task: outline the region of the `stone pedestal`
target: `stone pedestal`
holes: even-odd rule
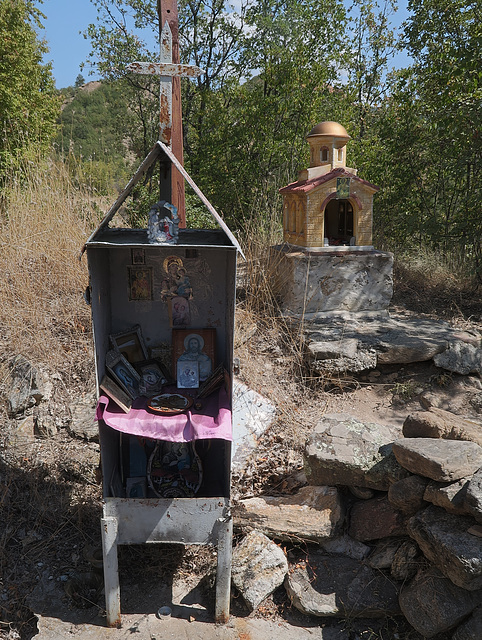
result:
[[[281,306],[284,315],[314,320],[329,315],[383,315],[388,313],[388,307],[393,294],[393,254],[371,249],[364,250],[360,247],[339,247],[316,251],[299,250],[291,245],[284,244],[272,247],[271,257],[276,267],[272,270],[276,275],[276,291],[282,302]]]

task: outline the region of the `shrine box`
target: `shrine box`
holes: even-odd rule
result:
[[[176,373],[172,358],[173,331],[212,336],[214,359],[212,370],[222,364],[226,371],[224,388],[227,395],[227,409],[231,410],[236,267],[238,243],[226,227],[214,230],[180,229],[177,244],[154,244],[149,242],[147,229],[115,228],[108,224],[149,164],[145,163],[85,245],[88,262],[98,396],[103,397],[101,382],[108,371],[106,365],[106,354],[113,348],[111,336],[139,330],[147,350],[146,359],[154,357],[162,361],[172,376]],[[144,472],[155,444],[149,440],[147,450],[142,435],[108,426],[98,409],[105,518],[119,509],[119,500],[146,504],[151,500],[159,504],[158,495],[154,495]],[[194,440],[202,468],[202,483],[193,498],[221,498],[227,509],[230,492],[231,437],[224,426],[221,437],[216,437],[216,429],[210,429],[211,437]],[[183,289],[184,299],[189,301],[188,317],[173,318],[172,299],[165,298],[169,264],[177,264],[191,291]],[[158,142],[149,160],[171,158],[170,150]],[[202,399],[198,413],[202,413],[205,403]],[[119,409],[120,418],[130,415]],[[164,417],[155,415],[161,425]],[[137,541],[144,542],[142,533]],[[167,539],[165,532],[159,539]]]

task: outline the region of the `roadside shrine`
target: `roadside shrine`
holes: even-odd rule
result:
[[[121,617],[117,546],[158,542],[218,545],[215,621],[226,622],[229,614],[231,571],[232,521],[230,513],[230,476],[232,429],[232,377],[236,263],[239,243],[180,163],[170,146],[172,121],[172,76],[194,77],[202,70],[172,62],[172,37],[168,20],[162,30],[161,63],[133,63],[131,72],[151,73],[161,76],[161,136],[85,245],[89,269],[98,397],[97,417],[99,425],[103,482],[102,532],[107,625],[120,626]],[[146,173],[159,170],[159,199],[151,204],[147,229],[115,228],[109,224]],[[171,172],[175,170],[185,179],[213,216],[221,229],[205,230],[182,228],[186,213],[172,204]]]

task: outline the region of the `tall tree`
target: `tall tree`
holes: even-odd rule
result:
[[[482,27],[480,3],[474,1],[456,0],[418,0],[408,5],[412,13],[406,24],[405,45],[415,64],[399,73],[396,87],[382,117],[385,148],[391,159],[387,169],[394,185],[403,177],[403,188],[392,189],[390,198],[385,200],[385,209],[393,217],[392,224],[405,231],[400,238],[406,244],[427,245],[442,251],[457,251],[463,259],[476,259],[480,266],[482,254],[482,224],[479,213],[482,184],[482,143],[481,139],[482,97],[480,62],[482,55]]]
[[[277,189],[296,177],[296,172],[307,162],[307,147],[304,138],[314,124],[322,119],[332,119],[328,105],[345,52],[344,38],[345,12],[342,3],[312,0],[263,0],[248,7],[245,15],[246,27],[239,42],[237,55],[231,64],[236,74],[231,84],[226,80],[211,96],[212,104],[205,112],[203,133],[192,153],[196,168],[213,199],[233,222],[240,224],[249,217],[278,209]]]
[[[50,64],[43,64],[42,57],[48,50],[45,43],[37,37],[35,27],[41,27],[41,21],[44,17],[34,4],[25,0],[0,0],[0,177],[4,177],[9,168],[17,168],[30,153],[36,154],[47,149],[55,132],[55,123],[61,106],[55,88]]]
[[[349,10],[351,21],[352,41],[350,59],[348,67],[348,83],[355,107],[355,124],[358,138],[363,139],[369,124],[368,120],[374,109],[379,108],[381,101],[387,96],[389,63],[395,52],[396,42],[396,36],[390,24],[390,18],[397,9],[395,0],[385,0],[380,7],[375,0],[354,0]]]

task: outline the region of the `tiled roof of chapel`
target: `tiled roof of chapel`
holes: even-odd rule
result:
[[[323,175],[307,180],[296,181],[278,190],[280,194],[292,193],[306,193],[319,186],[334,179],[341,177],[348,177],[352,180],[357,182],[361,185],[373,190],[377,191],[381,188],[369,182],[340,167],[333,170]]]

